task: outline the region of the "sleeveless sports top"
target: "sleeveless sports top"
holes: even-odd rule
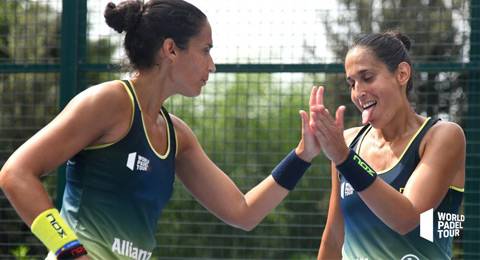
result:
[[[87,248],[89,259],[133,259],[146,260],[151,258],[153,250],[156,244],[154,236],[159,216],[164,206],[170,198],[173,190],[174,176],[174,161],[177,147],[175,131],[170,116],[163,106],[160,112],[167,125],[167,136],[168,148],[164,155],[158,154],[152,147],[144,128],[142,112],[134,89],[129,81],[122,81],[123,84],[131,99],[133,111],[130,128],[127,134],[120,140],[114,143],[93,147],[88,147],[76,155],[67,163],[66,184],[61,214],[77,235],[80,242]]]
[[[453,236],[440,238],[437,234],[437,225],[434,225],[434,241],[430,242],[420,236],[420,226],[405,235],[401,235],[384,224],[368,207],[344,178],[340,175],[340,193],[341,207],[344,218],[345,232],[344,244],[342,250],[343,259],[379,260],[383,259],[388,260],[450,259]],[[407,146],[396,164],[386,171],[378,172],[378,176],[401,193],[407,182],[420,160],[419,147],[423,137],[429,128],[438,121],[428,117]],[[457,214],[462,200],[463,190],[451,187],[438,208],[434,210],[434,223],[438,223],[437,212]],[[359,153],[363,139],[372,127],[366,124],[360,131],[349,146]]]

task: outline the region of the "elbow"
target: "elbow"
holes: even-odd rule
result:
[[[245,231],[252,231],[265,217],[259,210],[251,207],[246,202],[242,202],[226,209],[216,214],[215,215],[226,224],[238,229]]]
[[[251,231],[256,227],[254,226],[239,226],[238,228],[242,230],[247,232]]]
[[[258,221],[257,223],[254,223],[250,221],[237,221],[233,222],[228,222],[226,223],[236,228],[240,229],[244,231],[251,231],[258,225]]]
[[[223,218],[222,220],[227,224],[233,227],[240,229],[244,231],[251,231],[259,224],[261,220],[258,221],[254,219],[244,216],[240,215],[236,215],[236,216],[228,218]]]
[[[403,221],[399,221],[389,227],[391,228],[396,232],[401,235],[405,235],[409,233],[419,226],[419,216],[418,219],[409,221],[407,220]]]
[[[14,189],[21,183],[18,182],[22,181],[19,177],[15,170],[10,167],[6,164],[0,171],[0,187],[4,192],[6,195],[10,191]]]
[[[0,174],[0,187],[6,194],[6,191],[10,189],[14,184],[15,182],[13,179],[13,175],[12,171],[9,170],[7,166],[5,166],[1,169]]]
[[[405,235],[409,233],[415,229],[415,227],[411,228],[412,227],[401,227],[403,228],[399,228],[395,230],[398,234],[403,235]]]
[[[244,225],[239,229],[241,229],[248,232],[253,230],[257,225],[258,223],[256,224],[250,224]]]
[[[9,163],[7,162],[0,171],[0,187],[8,197],[9,194],[20,186],[25,186],[28,181],[29,183],[30,177],[31,175],[27,174],[28,171],[23,169],[19,169],[15,167],[11,167]]]

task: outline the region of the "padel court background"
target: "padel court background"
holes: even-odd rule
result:
[[[466,185],[464,202],[461,211],[466,220],[460,237],[455,238],[452,259],[480,259],[480,151],[480,1],[436,0],[409,1],[341,0],[320,1],[306,0],[243,0],[190,0],[207,14],[213,29],[215,47],[211,52],[218,67],[200,96],[192,99],[175,96],[165,102],[166,108],[189,124],[207,153],[233,180],[245,192],[262,180],[285,155],[296,146],[300,138],[300,109],[308,109],[308,96],[313,85],[324,85],[327,89],[326,102],[332,111],[341,104],[347,104],[346,127],[360,125],[360,116],[350,101],[342,63],[346,50],[361,33],[376,32],[398,27],[414,41],[411,54],[414,64],[417,100],[411,105],[420,113],[460,123],[467,137]],[[0,167],[12,152],[56,115],[76,93],[102,81],[127,77],[120,69],[122,57],[120,36],[106,26],[102,14],[107,0],[2,0],[0,5]],[[315,259],[326,219],[330,192],[330,164],[322,154],[314,160],[313,165],[296,189],[253,231],[246,232],[229,227],[210,214],[189,195],[177,180],[173,196],[159,220],[155,259]],[[17,215],[0,191],[0,259],[43,259],[46,250]],[[52,200],[59,206],[64,183],[64,167],[60,168],[43,179]]]

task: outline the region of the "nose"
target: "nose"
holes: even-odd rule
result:
[[[216,71],[216,67],[213,61],[213,59],[214,58],[210,57],[208,67],[208,71],[213,73],[214,72]]]
[[[351,93],[352,97],[356,99],[360,99],[366,95],[365,87],[360,84],[357,82],[355,82],[354,85],[355,86],[351,88]]]

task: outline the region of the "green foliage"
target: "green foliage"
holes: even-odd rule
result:
[[[242,191],[246,192],[263,180],[280,160],[297,145],[301,137],[301,118],[298,112],[300,109],[307,110],[311,85],[305,87],[304,82],[295,83],[285,79],[279,74],[257,73],[231,74],[217,74],[215,76],[215,85],[204,87],[202,95],[193,99],[177,96],[173,97],[166,105],[170,112],[181,118],[193,129],[204,149],[213,161],[228,174]],[[318,157],[316,161],[316,166],[312,167],[294,192],[270,214],[253,231],[245,232],[226,225],[208,212],[188,194],[179,183],[176,183],[174,195],[162,214],[159,229],[158,241],[159,247],[155,255],[183,257],[192,256],[203,258],[270,259],[298,259],[299,255],[291,255],[298,251],[302,251],[305,258],[313,259],[317,252],[307,252],[313,248],[318,248],[318,239],[306,239],[321,235],[320,227],[325,221],[325,216],[320,215],[318,201],[324,196],[330,195],[319,192],[320,187],[330,186],[329,174],[318,173],[319,165],[327,163],[325,158]],[[167,245],[183,245],[179,248],[162,246]],[[168,234],[181,234],[175,238]],[[183,246],[191,249],[186,251]]]
[[[204,88],[201,96],[193,99],[177,96],[173,97],[165,104],[168,110],[182,119],[192,128],[206,152],[215,163],[230,176],[244,193],[263,180],[283,157],[299,143],[301,133],[300,109],[308,110],[308,99],[312,85],[324,85],[326,89],[325,102],[332,113],[340,105],[347,105],[345,128],[359,125],[359,111],[351,102],[344,74],[311,74],[299,73],[294,75],[259,73],[215,73],[212,81]],[[162,214],[157,237],[158,246],[154,255],[158,258],[171,258],[264,259],[315,259],[326,216],[330,184],[329,161],[320,155],[295,190],[250,233],[229,226],[219,220],[193,199],[177,180],[173,197]],[[342,0],[348,14],[354,13],[356,17],[339,16],[339,32],[325,19],[330,46],[341,61],[348,48],[360,33],[399,27],[410,35],[419,44],[412,57],[435,61],[457,60],[467,39],[457,33],[452,17],[460,12],[460,0],[454,0],[451,8],[446,8],[443,3],[435,1],[430,9],[421,1],[397,1],[376,1]],[[61,13],[41,1],[22,1],[8,0],[0,5],[0,63],[32,65],[45,64],[60,64]],[[58,113],[59,72],[41,73],[0,73],[1,132],[2,146],[1,162],[5,160],[10,153]],[[430,96],[447,99],[447,104],[463,104],[465,75],[429,73],[419,78],[419,90],[425,99]],[[25,225],[6,221],[0,224],[0,240],[18,244],[37,245],[29,247],[23,246],[13,249],[6,247],[0,248],[0,255],[12,254],[18,259],[29,259],[27,255],[44,254],[45,248],[32,236],[24,236],[29,230]],[[114,50],[106,38],[88,42],[86,63],[109,63]],[[114,78],[109,72],[85,72],[83,81],[98,83]],[[442,111],[446,109],[433,100],[419,102],[421,111],[435,110]],[[56,180],[48,177],[44,179],[50,195],[54,195]],[[14,211],[2,211],[1,219],[19,219]],[[456,101],[450,96],[441,96],[436,89],[446,93],[452,90],[459,90]],[[0,203],[3,210],[12,208],[3,197]],[[449,84],[443,85],[438,83],[442,77]],[[427,91],[420,86],[433,83]],[[463,117],[462,110],[457,110],[459,119]],[[453,46],[444,46],[446,42],[455,42]],[[455,253],[462,249],[454,246]],[[21,231],[7,234],[11,230]]]
[[[11,254],[14,256],[15,260],[34,260],[34,258],[28,256],[28,253],[30,249],[28,246],[21,245],[16,248],[10,250]]]
[[[331,17],[327,14],[321,17],[324,22],[328,39],[339,44],[331,45],[331,49],[338,59],[343,60],[349,49],[360,35],[364,34],[382,32],[394,29],[398,29],[408,36],[413,42],[411,57],[413,63],[420,62],[461,62],[466,59],[464,47],[468,45],[469,40],[468,35],[461,34],[459,28],[462,24],[458,21],[458,17],[464,17],[469,15],[469,8],[471,1],[465,1],[455,0],[451,1],[437,0],[427,1],[413,0],[339,0],[339,3],[345,7],[347,11],[340,14],[335,21],[340,26],[332,26]],[[457,72],[449,72],[447,68],[444,72],[431,71],[413,75],[417,96],[411,99],[412,105],[417,113],[445,119],[456,122],[463,126],[466,113],[467,83],[468,74]],[[452,259],[461,259],[463,249],[454,241]],[[330,79],[335,76],[331,75]]]
[[[0,161],[0,167],[4,163],[13,151],[55,117],[59,111],[59,83],[60,73],[55,71],[45,71],[41,66],[37,67],[40,71],[31,70],[34,65],[58,65],[61,59],[60,55],[61,41],[61,12],[43,1],[9,0],[0,2],[0,64],[13,67],[23,65],[26,71],[19,73],[0,73],[0,110],[2,114],[0,118],[0,138],[1,142]],[[0,241],[9,241],[10,243],[27,244],[37,243],[36,246],[15,248],[12,252],[21,257],[23,253],[27,254],[45,254],[44,246],[38,246],[40,242],[32,235],[25,235],[30,233],[29,228],[20,221],[3,221],[0,225]],[[88,42],[92,47],[89,55],[96,55],[98,62],[108,62],[114,51],[104,39],[97,42]],[[19,219],[6,198],[1,194],[0,204],[1,208],[0,217],[6,220],[15,220]],[[56,175],[52,174],[42,179],[49,195],[54,199],[56,192]],[[87,79],[106,81],[108,73],[96,73],[87,75]],[[10,248],[3,245],[0,249],[0,255],[9,255]],[[17,232],[7,232],[14,230]]]
[[[411,52],[412,62],[461,62],[467,58],[465,48],[469,43],[468,35],[459,33],[459,26],[465,26],[458,21],[458,17],[464,17],[469,15],[469,9],[470,1],[462,1],[456,0],[452,1],[436,0],[430,1],[414,0],[339,0],[340,4],[346,8],[346,12],[342,12],[335,21],[336,26],[332,26],[332,17],[328,13],[320,17],[324,22],[328,38],[337,44],[329,46],[338,59],[343,60],[348,50],[360,35],[375,32],[383,32],[393,29],[399,29],[413,40],[413,44]],[[456,72],[452,73],[431,71],[413,75],[417,94],[411,97],[412,105],[418,113],[423,113],[429,116],[439,117],[460,123],[466,112],[466,87],[465,74]]]

